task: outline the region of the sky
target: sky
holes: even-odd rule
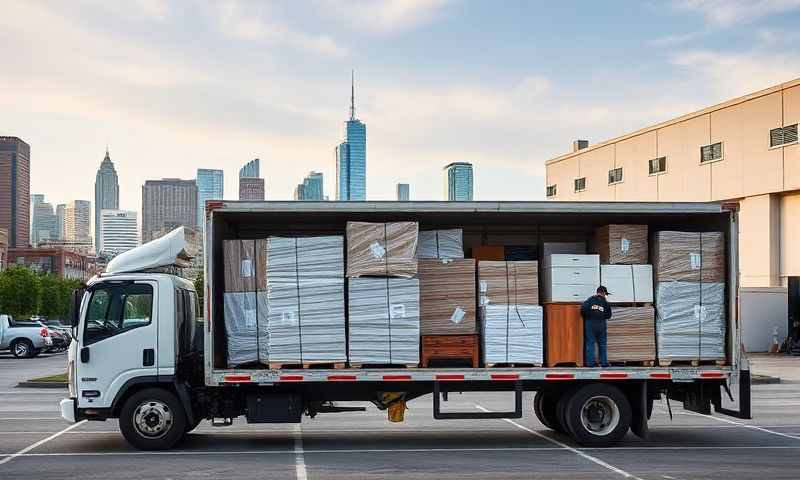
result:
[[[0,135],[18,136],[31,145],[31,192],[44,194],[52,204],[77,199],[94,200],[94,178],[107,146],[120,178],[120,208],[140,211],[143,181],[167,177],[195,178],[197,168],[217,168],[225,171],[225,198],[238,198],[237,170],[250,159],[259,157],[269,200],[291,199],[294,188],[311,169],[324,172],[326,194],[334,199],[334,147],[341,141],[349,106],[351,68],[356,72],[356,115],[367,124],[367,200],[394,200],[396,183],[410,183],[412,200],[443,199],[442,166],[457,160],[474,164],[475,200],[535,200],[544,198],[544,161],[569,151],[574,138],[586,139],[593,143],[800,76],[800,0],[561,1],[335,0],[280,1],[140,0],[113,2],[98,0],[3,0],[0,31]]]

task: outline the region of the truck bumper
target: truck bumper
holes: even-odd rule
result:
[[[75,400],[76,399],[72,398],[61,399],[60,404],[61,416],[66,420],[72,423],[76,423],[75,404]]]

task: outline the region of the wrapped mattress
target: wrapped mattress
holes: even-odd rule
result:
[[[268,309],[266,292],[235,292],[223,294],[225,327],[227,336],[227,364],[230,369],[242,365],[267,361],[269,348],[268,341],[267,319]]]
[[[653,307],[623,307],[613,306],[612,311],[612,317],[607,323],[607,350],[609,362],[654,361],[656,357],[655,336],[655,312]]]
[[[511,363],[530,363],[539,365],[543,363],[543,307],[536,305],[524,305],[490,304],[481,307],[482,323],[482,338],[483,346],[482,351],[484,364]]]
[[[660,231],[653,235],[653,265],[656,283],[671,281],[686,282],[725,282],[725,262],[724,235],[720,232],[692,232]]]
[[[646,264],[648,260],[648,225],[624,224],[609,224],[595,230],[594,242],[602,264]]]
[[[480,300],[480,305],[493,304],[510,304],[533,305],[539,304],[538,261],[483,261],[478,262],[478,280]]]
[[[725,356],[726,315],[725,310],[725,284],[718,282],[708,283],[675,281],[673,282],[661,282],[656,285],[656,332],[657,354],[659,360],[723,360]]]

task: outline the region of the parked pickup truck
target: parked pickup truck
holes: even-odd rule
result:
[[[18,358],[31,358],[36,356],[44,350],[52,346],[52,341],[47,328],[34,322],[17,322],[9,315],[0,314],[0,350],[10,350],[13,355]]]

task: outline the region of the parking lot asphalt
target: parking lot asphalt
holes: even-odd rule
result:
[[[139,452],[125,443],[114,421],[68,424],[58,414],[58,401],[66,395],[66,390],[15,388],[16,382],[36,375],[62,372],[66,357],[62,354],[19,361],[0,353],[0,478],[169,479],[208,478],[238,479],[243,478],[352,479],[368,478],[505,479],[517,478],[612,479],[795,479],[800,477],[800,384],[758,385],[753,390],[754,420],[738,420],[722,416],[708,417],[684,411],[673,403],[674,417],[671,421],[665,404],[655,404],[649,440],[642,440],[630,434],[616,448],[586,449],[540,425],[529,407],[521,420],[433,420],[429,396],[410,402],[404,424],[388,423],[386,413],[370,407],[366,413],[324,414],[297,425],[250,425],[238,418],[232,427],[217,428],[204,423],[177,448],[167,452]],[[509,410],[513,401],[510,394],[484,393],[451,395],[446,410]],[[526,406],[531,406],[532,394],[526,397]]]

